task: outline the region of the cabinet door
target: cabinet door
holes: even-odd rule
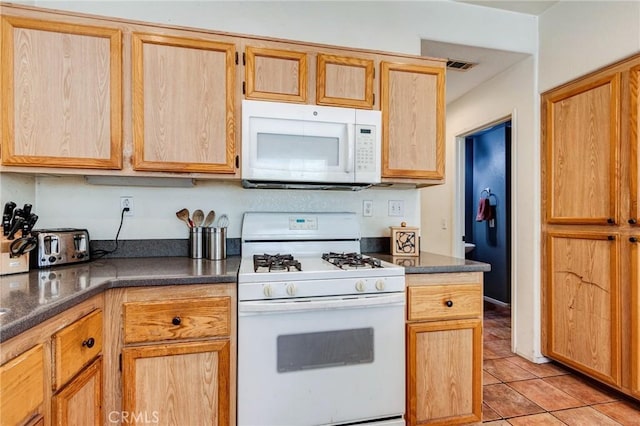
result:
[[[630,176],[630,209],[628,217],[626,219],[630,225],[640,226],[640,64],[630,69],[630,144],[630,166],[629,170]]]
[[[445,100],[444,94],[445,82],[445,67],[437,67],[394,63],[383,61],[381,65],[381,103],[383,132],[382,137],[382,178],[405,178],[435,180],[444,180],[445,149],[444,142]]]
[[[603,234],[555,232],[548,232],[547,243],[546,307],[547,311],[547,351],[549,356],[608,383],[616,385],[620,384],[620,361],[619,284],[617,268],[619,247],[616,237]]]
[[[245,50],[245,98],[250,99],[258,99],[302,103],[307,103],[307,83],[308,79],[307,54],[304,52],[247,46]]]
[[[544,113],[543,136],[545,162],[544,179],[546,183],[545,196],[545,214],[547,223],[594,224],[612,224],[617,222],[618,196],[618,167],[620,104],[620,75],[616,73],[591,81],[577,83],[546,95],[543,100]]]
[[[416,425],[461,424],[481,421],[482,389],[482,319],[468,319],[447,321],[412,323],[407,325],[407,425],[412,426]]]
[[[236,154],[234,113],[235,109],[235,44],[162,35],[134,33],[132,37],[133,49],[133,91],[134,150],[133,165],[135,170],[217,173],[235,174],[235,158]]]
[[[316,94],[316,104],[372,109],[374,102],[374,60],[368,59],[322,54],[317,54]]]
[[[634,236],[630,238],[631,243],[630,245],[631,275],[630,279],[631,289],[630,313],[631,321],[631,391],[636,398],[640,398],[640,242],[640,236]]]
[[[180,425],[225,425],[229,424],[230,358],[230,341],[226,339],[217,341],[208,341],[129,347],[123,349],[123,412],[135,413],[143,417],[130,419],[130,424],[144,424],[149,422]]]
[[[42,344],[37,346],[9,361],[0,368],[0,424],[11,426],[24,423],[28,419],[38,413],[44,401],[44,350]]]
[[[83,426],[91,424],[98,426],[102,424],[102,357],[99,357],[61,390],[53,396],[52,401],[53,425],[62,426]]]
[[[121,32],[116,29],[6,16],[2,16],[2,67],[1,71],[2,147],[2,165],[116,169],[122,168],[122,73]]]

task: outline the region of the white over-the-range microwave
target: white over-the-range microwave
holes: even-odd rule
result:
[[[277,102],[242,100],[242,179],[245,187],[284,188],[304,188],[311,187],[322,188],[345,187],[356,189],[381,182],[381,111]]]

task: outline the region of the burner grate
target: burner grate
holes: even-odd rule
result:
[[[275,271],[291,271],[293,267],[297,272],[302,270],[300,262],[294,259],[293,255],[287,254],[282,255],[280,254],[273,255],[267,254],[253,256],[254,262],[254,272],[258,272],[258,268],[267,268],[268,272]]]
[[[322,259],[323,259],[342,269],[357,268],[382,268],[381,260],[363,255],[354,252],[350,253],[337,253],[331,252],[322,254]]]

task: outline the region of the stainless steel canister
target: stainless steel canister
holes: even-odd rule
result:
[[[226,259],[226,235],[227,227],[208,227],[204,229],[204,257],[211,260],[217,260]]]
[[[194,227],[190,228],[189,241],[189,257],[191,258],[198,259],[203,258],[203,227]]]

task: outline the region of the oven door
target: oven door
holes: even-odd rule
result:
[[[404,424],[401,418],[405,405],[405,370],[404,293],[391,293],[382,295],[350,297],[322,297],[292,300],[238,302],[238,425],[284,426],[325,425],[378,419],[380,424]]]

